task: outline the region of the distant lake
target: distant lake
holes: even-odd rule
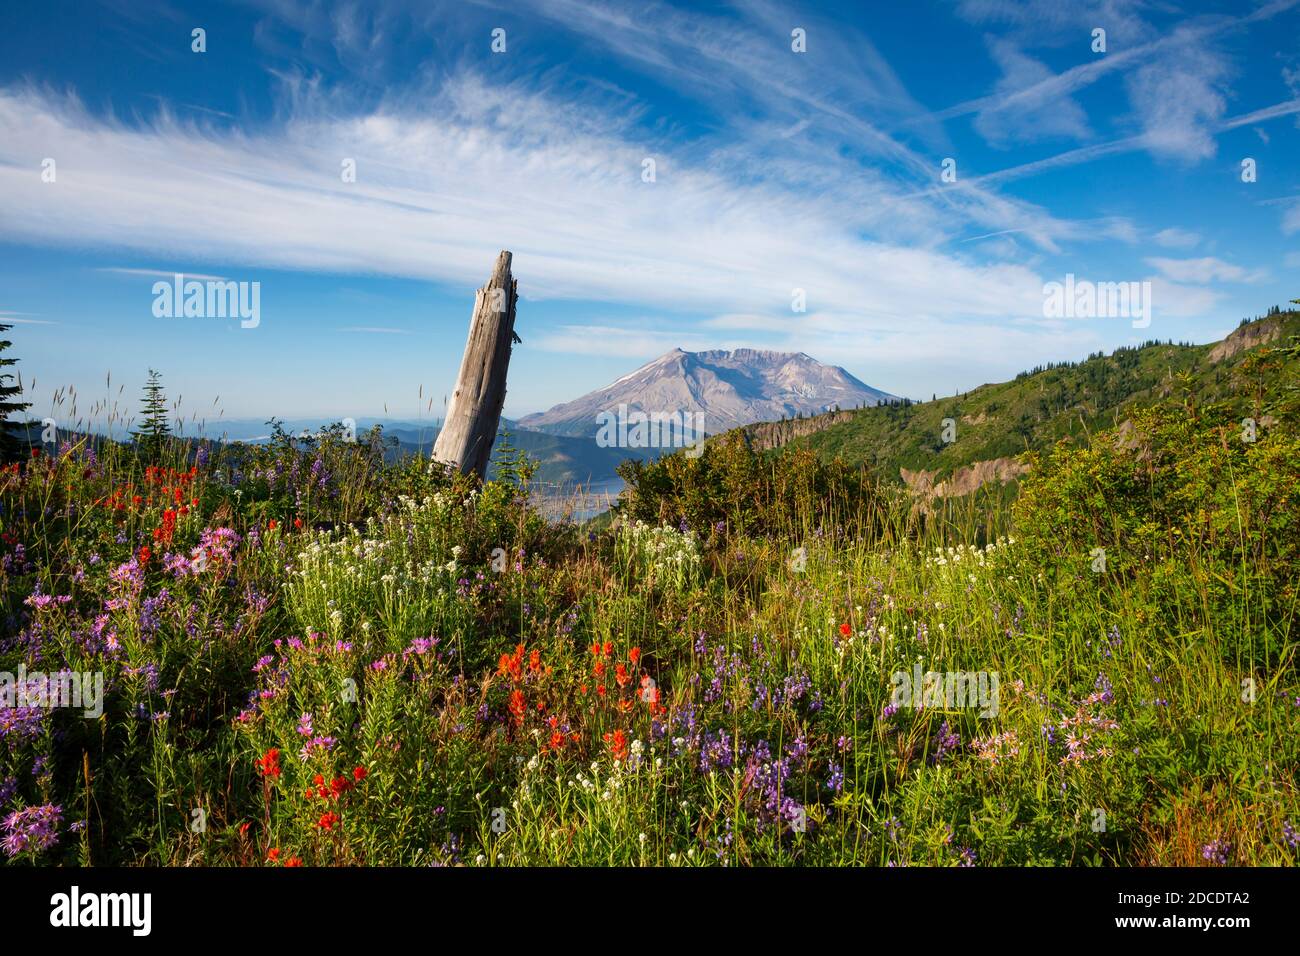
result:
[[[568,520],[583,522],[608,510],[625,486],[621,478],[616,478],[589,482],[532,482],[530,500],[546,518],[553,521]]]

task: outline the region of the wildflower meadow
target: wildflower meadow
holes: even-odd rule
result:
[[[1300,0],[926,0],[904,3],[640,0],[3,0],[0,4],[0,894],[14,951],[158,939],[177,946],[366,948],[486,928],[483,944],[587,936],[663,947],[683,912],[696,949],[805,946],[843,917],[930,947],[1094,943],[1098,931],[1185,930],[1226,942],[1292,934],[1289,886],[1300,852]]]
[[[1288,417],[1248,444],[1235,439],[1235,420],[1214,408],[1154,410],[1137,421],[1141,440],[1058,452],[1035,462],[1014,505],[952,501],[924,508],[897,486],[853,479],[804,453],[760,458],[734,436],[659,465],[673,476],[631,486],[614,514],[586,523],[544,520],[515,476],[481,483],[421,457],[386,463],[374,436],[348,441],[337,432],[254,447],[167,439],[150,448],[83,437],[6,467],[0,478],[4,693],[31,691],[0,711],[0,847],[8,865],[467,866],[1291,866],[1297,858],[1300,686],[1295,669],[1300,443]],[[97,713],[56,694],[56,675],[103,675]],[[750,486],[729,499],[726,484],[743,473]],[[693,521],[692,495],[715,510]]]

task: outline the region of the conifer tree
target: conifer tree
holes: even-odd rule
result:
[[[156,461],[163,449],[166,440],[171,434],[168,418],[167,403],[159,372],[150,368],[142,402],[142,420],[140,429],[132,433],[138,448],[151,461]]]
[[[14,413],[21,413],[30,407],[30,403],[21,402],[16,400],[21,394],[21,386],[17,384],[15,374],[7,373],[0,373],[0,461],[8,462],[13,461],[20,457],[21,444],[18,437],[20,429],[25,430],[25,423],[17,421],[10,421],[9,416]],[[4,357],[3,353],[13,344],[8,340],[0,339],[0,369],[17,364],[17,359]],[[10,330],[13,326],[0,324],[0,335]]]

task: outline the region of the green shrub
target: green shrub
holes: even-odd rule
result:
[[[1244,424],[1219,406],[1198,410],[1161,406],[1134,414],[1131,427],[1097,437],[1089,449],[1059,447],[1049,459],[1029,458],[1033,466],[1014,511],[1030,565],[1068,589],[1086,582],[1128,582],[1151,598],[1155,612],[1210,625],[1245,616],[1267,639],[1269,655],[1275,655],[1295,613],[1300,574],[1300,440],[1285,420],[1258,426],[1252,442]]]
[[[723,524],[728,532],[759,536],[837,528],[859,533],[878,520],[879,499],[877,484],[869,475],[838,460],[827,463],[805,448],[765,458],[754,451],[741,434],[733,432],[707,443],[702,453],[694,458],[678,453],[649,463],[631,459],[618,467],[627,488],[617,508],[627,518],[653,525],[685,523],[689,528],[708,529]]]

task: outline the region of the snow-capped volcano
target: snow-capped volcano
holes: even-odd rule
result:
[[[805,354],[748,349],[689,352],[677,348],[602,388],[576,399],[518,420],[520,427],[566,435],[594,435],[599,427],[598,416],[637,412],[652,416],[702,416],[706,434],[716,434],[742,425],[822,412],[831,409],[873,405],[895,397],[865,384],[840,367],[824,365]]]

